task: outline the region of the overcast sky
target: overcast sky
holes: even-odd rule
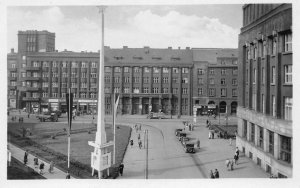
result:
[[[112,48],[121,48],[124,46],[131,48],[141,48],[148,45],[152,48],[166,48],[170,46],[174,48],[183,48],[187,47],[202,48],[237,48],[238,44],[238,36],[242,23],[242,5],[231,4],[223,5],[218,4],[216,5],[189,5],[167,6],[158,5],[156,6],[108,6],[105,12],[105,46],[109,46]],[[56,34],[56,48],[60,51],[65,49],[75,51],[97,51],[100,47],[100,28],[101,20],[97,7],[93,6],[25,6],[12,6],[7,8],[7,49],[14,48],[17,50],[17,34],[18,30],[47,30]]]

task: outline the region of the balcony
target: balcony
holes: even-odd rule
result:
[[[25,77],[24,80],[29,81],[38,81],[42,78],[38,77]]]
[[[41,89],[38,87],[26,87],[26,90],[29,91],[39,91]]]
[[[41,69],[41,67],[25,67],[24,69],[27,71],[40,71]]]

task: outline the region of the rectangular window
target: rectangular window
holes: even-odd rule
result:
[[[58,87],[58,83],[56,82],[52,82],[52,87]]]
[[[39,98],[39,93],[34,93],[36,92],[32,93],[32,97],[35,98]],[[57,97],[57,93],[56,92],[56,96],[52,96],[55,97]],[[55,94],[54,92],[53,94]]]
[[[84,92],[85,93],[80,93],[80,98],[86,98],[87,94]]]
[[[110,83],[110,77],[106,76],[105,78],[104,76],[104,82],[106,83]]]
[[[76,78],[77,76],[76,72],[71,72],[71,78]]]
[[[163,79],[163,83],[168,83],[169,81],[168,82],[168,77],[164,77]]]
[[[198,75],[203,75],[204,74],[204,70],[202,69],[197,69],[198,73]]]
[[[274,155],[274,132],[270,131],[269,132],[269,147],[268,145],[269,149],[269,153],[273,155]]]
[[[265,69],[266,68],[262,67],[261,72],[262,72],[261,76],[262,84],[265,84]]]
[[[110,73],[111,71],[111,67],[105,67],[104,70],[106,73]]]
[[[198,88],[198,96],[202,96],[203,94],[203,88]]]
[[[250,128],[250,140],[249,141],[254,143],[255,139],[255,126],[252,122],[250,125],[251,130]]]
[[[42,66],[45,67],[49,67],[49,62],[45,61],[46,62],[43,62]]]
[[[120,92],[120,88],[118,87],[114,87],[114,93],[119,93]]]
[[[62,65],[63,68],[67,68],[67,62],[63,62]]]
[[[105,87],[104,90],[105,93],[110,93],[110,88],[109,87]]]
[[[186,88],[182,88],[182,94],[187,94],[188,93],[188,89]]]
[[[128,77],[124,77],[124,81],[125,83],[129,83],[130,82],[130,78]]]
[[[81,84],[81,88],[87,88],[87,83],[86,82],[82,82]]]
[[[81,74],[81,78],[86,78],[87,77],[87,73],[83,72]]]
[[[158,83],[158,79],[159,81],[158,77],[154,77],[153,79],[153,83]]]
[[[140,68],[138,67],[134,67],[134,72],[136,73],[140,72]]]
[[[182,83],[183,83],[187,84],[188,82],[188,78],[182,78]]]
[[[163,93],[168,93],[168,88],[163,88]]]
[[[232,71],[233,76],[234,75],[237,75],[238,73],[238,69],[234,68]]]
[[[284,80],[285,84],[292,84],[292,65],[285,65],[284,68]]]
[[[173,79],[173,83],[178,83],[178,78],[173,78],[172,81]]]
[[[179,69],[177,68],[173,68],[173,73],[179,73]]]
[[[129,87],[124,87],[124,93],[129,93]]]
[[[47,92],[43,92],[42,95],[43,98],[48,98],[48,93]]]
[[[61,98],[65,98],[66,97],[66,93],[61,93]]]
[[[256,84],[256,69],[254,69],[253,72],[253,84]]]
[[[78,68],[78,63],[76,62],[72,62],[71,64],[71,68]]]
[[[144,67],[144,73],[149,73],[150,71],[149,67]]]
[[[215,96],[215,89],[214,88],[210,88],[209,91],[209,96]]]
[[[95,93],[90,93],[91,98],[96,99],[97,98],[97,94]]]
[[[212,78],[209,79],[209,84],[213,85],[214,83],[214,79]]]
[[[272,55],[276,55],[277,51],[277,43],[276,38],[273,38],[272,41]]]
[[[214,75],[214,69],[209,69],[209,73],[210,75]]]
[[[22,65],[22,68],[25,68],[26,66],[26,64],[24,62]],[[11,68],[15,68],[15,65],[15,64],[11,64],[14,65],[14,67]]]
[[[258,139],[258,146],[263,149],[264,149],[264,129],[262,127],[258,126],[258,134],[259,132]]]
[[[134,77],[134,83],[139,83],[140,81],[140,77]]]
[[[226,75],[226,69],[221,69],[221,75]]]
[[[81,64],[81,68],[87,68],[87,63],[86,62],[82,62]]]
[[[74,82],[71,83],[71,88],[77,88],[77,84]]]
[[[117,73],[121,72],[121,68],[119,67],[114,67],[114,72]]]
[[[188,68],[182,68],[182,73],[189,73]]]
[[[63,88],[67,88],[67,83],[63,83],[65,82],[61,83],[61,87]]]
[[[262,101],[261,104],[262,102],[262,113],[265,113],[265,101],[264,94],[262,94],[262,99],[261,97]]]
[[[173,94],[177,94],[178,92],[178,88],[173,88],[172,91]]]
[[[143,89],[143,93],[149,93],[149,88],[148,87],[144,87]]]
[[[247,121],[245,120],[243,120],[243,131],[242,136],[243,138],[247,138]]]
[[[52,75],[52,77],[58,77],[58,73],[57,72],[53,72]]]
[[[235,86],[237,85],[237,79],[232,79],[232,85]]]
[[[221,85],[225,85],[226,84],[225,79],[226,78],[221,78]]]
[[[262,57],[263,55],[263,43],[260,39],[260,41],[258,41],[258,57]]]
[[[265,41],[263,43],[263,47],[262,56],[263,58],[266,54],[267,56],[267,42]]]
[[[114,83],[119,83],[120,81],[120,77],[114,77]]]
[[[272,74],[271,77],[272,75],[271,80],[271,84],[275,84],[276,73],[275,66],[272,66],[272,71],[271,72]]]
[[[153,88],[153,93],[158,93],[158,88]]]
[[[129,67],[124,67],[124,72],[127,73],[129,72]]]
[[[163,67],[163,73],[169,73],[169,69],[167,67]]]
[[[97,68],[97,63],[96,62],[92,62],[91,67],[93,68]]]
[[[257,57],[257,47],[258,46],[254,45],[253,54],[253,58],[256,59]]]
[[[34,61],[33,63],[33,67],[39,67],[39,62]]]
[[[284,119],[287,120],[292,120],[292,113],[293,99],[289,97],[284,97]]]
[[[257,102],[257,97],[256,93],[253,93],[252,96],[252,108],[253,110],[257,110],[257,107],[256,109],[257,106],[256,107]]]
[[[157,67],[153,67],[153,72],[155,73],[159,73],[159,69]]]
[[[140,93],[139,88],[135,87],[133,89],[133,93]]]
[[[232,89],[232,97],[237,97],[237,89]]]
[[[272,95],[272,116],[275,117],[276,117],[276,102],[275,97],[276,96]]]
[[[250,47],[248,47],[247,50],[247,59],[250,60],[251,58],[251,54]]]
[[[221,88],[221,97],[226,97],[226,88]]]
[[[204,84],[203,78],[198,78],[198,84],[202,85],[203,84]]]
[[[292,33],[288,33],[284,35],[284,52],[291,52],[292,50]]]
[[[47,88],[49,86],[48,82],[43,82],[42,85],[43,88]]]
[[[64,73],[63,71],[62,76],[64,78],[68,77],[68,75],[65,71]]]
[[[291,163],[291,138],[284,136],[280,135],[280,154],[279,159],[288,163]]]
[[[95,73],[91,73],[91,78],[97,78],[97,74]]]
[[[22,87],[26,87],[26,82],[24,80],[22,83]]]

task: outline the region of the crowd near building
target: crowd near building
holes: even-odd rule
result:
[[[243,6],[243,24],[239,38],[239,93],[238,110],[237,114],[238,118],[238,125],[237,146],[242,149],[245,154],[266,171],[281,178],[286,177],[292,177],[292,167],[293,163],[292,152],[292,107],[293,103],[292,62],[292,4],[248,4]]]
[[[217,112],[235,114],[237,107],[237,49],[208,49],[204,48],[194,49],[187,48],[183,49],[173,49],[169,47],[165,49],[154,49],[149,47],[139,48],[129,48],[125,46],[120,49],[113,49],[105,46],[105,75],[104,79],[105,85],[105,114],[111,114],[112,93],[118,93],[120,97],[118,110],[119,114],[148,114],[150,110],[155,113],[161,111],[167,114],[178,115],[192,115],[194,105],[198,110],[198,115],[206,113],[209,105]],[[99,52],[74,52],[65,50],[58,52],[55,48],[55,34],[47,31],[18,31],[18,52],[11,51],[8,55],[8,105],[12,108],[25,108],[30,112],[36,111],[41,112],[51,110],[67,110],[65,97],[69,87],[74,95],[74,108],[83,113],[92,113],[96,110],[98,87]]]

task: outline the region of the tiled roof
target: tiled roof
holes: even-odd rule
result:
[[[217,58],[222,57],[238,57],[238,49],[226,48],[227,49],[221,48],[194,48],[192,49],[193,53],[193,61],[206,61],[212,63],[213,63],[217,62]]]

